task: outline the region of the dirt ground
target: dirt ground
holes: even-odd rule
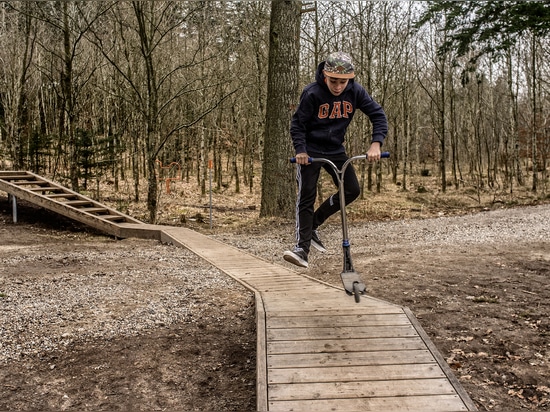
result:
[[[235,281],[219,279],[225,277],[188,252],[154,241],[134,239],[114,240],[46,211],[20,205],[17,225],[12,224],[6,198],[0,198],[0,306],[7,317],[12,312],[19,324],[10,327],[11,318],[0,324],[0,350],[15,346],[8,359],[0,357],[0,411],[117,411],[236,411],[255,410],[255,366],[256,350],[254,303],[252,295]],[[13,305],[36,307],[36,317],[21,315],[13,309]],[[50,301],[65,298],[72,301],[75,314],[68,313],[61,303]],[[152,317],[151,311],[167,312],[159,321]],[[55,287],[72,295],[56,298]],[[193,283],[198,276],[209,277],[202,285]],[[39,303],[48,304],[53,313],[44,313]],[[167,282],[177,287],[173,294],[168,289]],[[19,336],[13,337],[13,327],[20,328]]]
[[[550,309],[550,243],[547,236],[499,237],[497,219],[488,212],[465,217],[466,223],[458,218],[434,220],[427,227],[421,219],[398,222],[381,222],[374,227],[376,235],[367,235],[367,229],[353,231],[358,246],[353,249],[355,269],[366,276],[369,294],[411,309],[479,409],[501,411],[550,409]],[[214,285],[205,294],[197,290],[188,298],[201,305],[201,317],[184,318],[168,325],[162,324],[135,334],[116,334],[106,337],[72,339],[66,346],[5,360],[0,367],[0,410],[255,410],[255,338],[253,301],[250,293],[237,285],[229,288]],[[57,268],[67,274],[122,273],[130,266],[155,273],[158,261],[138,258],[156,246],[158,256],[171,256],[170,247],[140,240],[115,241],[47,212],[23,205],[20,209],[18,225],[13,225],[7,198],[0,196],[0,259],[19,257],[23,263],[29,259],[29,246],[40,244],[40,253],[58,256],[80,250],[117,252],[115,259],[84,266],[77,261],[44,261],[40,264],[10,267],[1,277],[20,282],[40,282]],[[255,225],[237,232],[215,234],[221,239],[252,252],[252,243],[264,245],[262,256],[282,264],[281,254],[292,235],[293,222],[264,222],[265,226]],[[312,254],[307,275],[338,285],[341,262],[338,247],[339,226],[334,223],[324,228],[324,238],[333,245],[325,255]],[[451,238],[436,242],[427,240],[433,228],[445,224],[456,232],[463,228],[496,227],[492,238],[460,243]],[[532,216],[533,208],[518,208],[499,212],[498,219],[520,219],[522,214]],[[9,293],[6,285],[0,285],[0,305],[6,306]],[[150,283],[151,293],[162,293],[163,281]],[[202,263],[188,256],[187,265],[191,268]],[[547,217],[543,222],[549,230]]]

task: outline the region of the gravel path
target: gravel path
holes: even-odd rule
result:
[[[356,253],[362,251],[376,253],[379,248],[401,248],[413,244],[417,247],[432,247],[485,244],[496,244],[533,241],[550,242],[550,205],[546,204],[527,208],[503,209],[462,216],[443,216],[427,219],[416,219],[382,222],[372,222],[361,224],[349,223],[349,235],[353,249]],[[247,235],[240,236],[221,234],[214,236],[220,240],[275,262],[287,265],[282,259],[282,253],[293,245],[294,240],[293,233],[289,233],[289,226],[273,227],[268,231],[259,230],[251,236]],[[323,241],[328,248],[328,254],[340,254],[342,234],[339,216],[333,216],[320,230]]]
[[[0,264],[2,271],[0,278],[0,364],[64,347],[76,340],[91,341],[98,338],[111,339],[122,336],[132,336],[161,327],[202,317],[208,306],[200,299],[201,291],[207,288],[234,290],[239,288],[232,280],[185,249],[176,248],[151,241],[132,239],[117,242],[101,237],[96,240],[108,248],[94,246],[81,236],[75,235],[54,247],[48,244],[21,244],[22,239],[13,239],[11,244],[0,243]]]

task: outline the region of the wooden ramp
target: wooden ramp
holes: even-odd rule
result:
[[[184,228],[143,224],[130,218],[122,220],[103,217],[116,214],[108,208],[100,216],[86,211],[75,212],[67,201],[78,198],[61,197],[65,193],[72,196],[73,192],[60,188],[31,174],[42,186],[32,186],[41,196],[28,195],[16,183],[27,177],[23,172],[0,172],[0,189],[64,215],[88,224],[90,216],[102,222],[90,225],[99,229],[107,222],[111,225],[106,232],[121,237],[142,237],[156,239],[187,248],[253,291],[256,297],[257,347],[257,410],[264,411],[454,411],[476,410],[475,406],[411,312],[406,308],[367,296],[357,303],[340,288],[326,284],[283,267],[263,260],[201,234]],[[63,204],[55,207],[45,205],[48,194],[59,194]],[[94,202],[94,208],[102,207]],[[5,173],[14,173],[6,178]]]
[[[0,190],[4,191],[13,196],[14,202],[19,198],[95,228],[109,234],[120,237],[118,232],[120,228],[116,223],[130,223],[141,224],[140,221],[97,202],[92,199],[28,171],[0,171]],[[153,230],[150,235],[156,235]],[[143,235],[148,232],[144,230]]]

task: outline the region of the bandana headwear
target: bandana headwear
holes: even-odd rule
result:
[[[347,54],[342,52],[335,52],[330,54],[326,59],[324,67],[325,76],[333,77],[335,78],[350,79],[355,77],[354,72],[354,67],[352,63],[351,57]]]

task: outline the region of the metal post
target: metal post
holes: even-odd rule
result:
[[[210,197],[209,206],[210,204],[209,213],[210,229],[212,229],[212,167],[213,165],[212,160],[209,160],[208,166],[209,168],[209,187]]]
[[[11,195],[12,199],[12,209],[13,223],[17,223],[17,201],[15,196],[13,195]]]
[[[337,173],[338,177],[339,187],[339,193],[340,207],[342,227],[343,237],[343,241],[349,245],[348,232],[348,228],[346,210],[346,206],[344,188],[344,175],[346,171],[348,166],[354,158],[350,158],[343,164],[342,168],[339,173]]]

